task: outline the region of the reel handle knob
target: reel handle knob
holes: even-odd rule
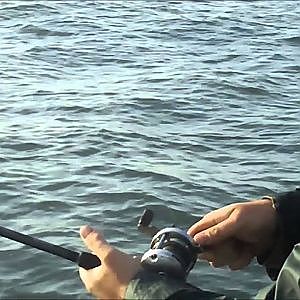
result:
[[[138,227],[143,226],[143,227],[147,227],[149,226],[153,219],[153,211],[148,209],[145,209],[142,215],[139,220],[138,225]]]

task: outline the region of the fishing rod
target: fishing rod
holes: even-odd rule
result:
[[[32,236],[21,233],[7,228],[0,225],[0,236],[7,238],[32,247],[49,253],[55,255],[73,262],[87,270],[94,268],[101,265],[101,261],[97,256],[87,252],[78,252],[56,245],[39,239]]]
[[[167,275],[173,277],[185,279],[193,267],[197,259],[198,254],[204,251],[202,247],[194,243],[193,239],[186,233],[186,231],[174,226],[160,229],[151,224],[153,217],[153,211],[149,209],[145,209],[139,220],[138,225],[139,230],[152,238],[149,250],[145,252],[141,259],[141,265],[146,268],[158,273]],[[13,240],[71,261],[88,270],[101,265],[100,259],[94,254],[86,252],[78,252],[65,248],[13,230],[0,226],[0,236]]]

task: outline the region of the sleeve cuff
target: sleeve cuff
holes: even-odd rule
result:
[[[287,240],[286,235],[284,231],[285,225],[284,225],[280,211],[280,203],[282,200],[282,195],[286,194],[280,194],[274,197],[268,196],[261,197],[263,199],[272,201],[272,206],[276,211],[278,215],[277,222],[277,226],[276,239],[272,247],[267,252],[262,255],[258,256],[257,259],[258,263],[265,266],[268,274],[272,280],[276,280],[277,277],[282,266],[292,249],[293,245]]]

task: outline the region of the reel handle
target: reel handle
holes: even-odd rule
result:
[[[153,218],[153,211],[149,209],[146,208],[143,212],[140,218],[137,226],[140,231],[147,235],[151,237],[155,236],[159,230],[158,228],[154,226],[150,226],[151,223]]]
[[[196,262],[199,253],[203,252],[203,248],[195,243],[191,237],[187,233],[187,232],[179,228],[173,227],[168,227],[160,230],[156,227],[150,225],[153,218],[153,212],[149,209],[145,209],[138,222],[138,229],[144,233],[152,237],[152,238],[149,250],[145,252],[141,259],[141,264],[146,268],[154,272],[168,275],[168,276],[177,278],[186,279],[186,278]]]

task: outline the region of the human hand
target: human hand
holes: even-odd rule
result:
[[[232,204],[211,212],[206,215],[199,221],[189,228],[188,233],[192,236],[196,243],[203,247],[205,251],[200,257],[207,260],[215,267],[229,266],[233,270],[240,269],[249,264],[253,257],[261,255],[270,249],[274,242],[277,223],[277,216],[270,200],[256,200],[248,202]]]
[[[88,292],[94,295],[98,299],[124,299],[127,287],[130,281],[141,268],[139,260],[135,259],[131,256],[114,248],[107,243],[101,233],[88,226],[83,226],[80,230],[81,237],[88,249],[98,256],[101,261],[101,266],[88,270],[79,267],[79,274]]]

